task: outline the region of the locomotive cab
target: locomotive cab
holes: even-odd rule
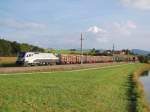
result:
[[[16,63],[19,64],[26,66],[31,65],[55,65],[59,60],[58,56],[57,58],[53,53],[45,53],[31,52],[22,52],[20,53],[19,53]]]

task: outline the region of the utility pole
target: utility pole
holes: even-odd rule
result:
[[[115,50],[115,45],[113,43],[113,47],[112,51],[113,49],[113,55]]]
[[[115,46],[113,42],[113,44],[112,54],[113,56],[113,61],[115,61],[116,60],[114,55],[115,51]]]
[[[81,64],[83,64],[83,40],[84,40],[81,32],[81,40],[80,38],[81,42]]]

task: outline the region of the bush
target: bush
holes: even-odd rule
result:
[[[148,63],[149,61],[149,57],[147,56],[140,55],[142,56],[138,56],[139,61],[142,63]]]

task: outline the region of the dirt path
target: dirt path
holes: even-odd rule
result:
[[[61,71],[66,71],[75,70],[84,69],[95,68],[109,66],[114,65],[125,64],[127,63],[98,63],[94,64],[87,64],[79,65],[81,64],[67,65],[62,65],[48,66],[44,66],[28,67],[0,67],[0,74],[15,73],[23,73],[38,72],[46,72]]]

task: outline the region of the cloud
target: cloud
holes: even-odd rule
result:
[[[1,27],[5,27],[10,29],[25,30],[34,30],[37,29],[35,30],[39,29],[39,30],[47,28],[46,27],[46,25],[40,23],[32,22],[22,22],[12,19],[13,20],[8,19],[10,20],[0,20],[0,25]]]
[[[131,7],[143,10],[150,10],[150,0],[121,0],[121,1],[124,6]]]
[[[113,35],[115,33],[119,35],[130,35],[134,29],[135,30],[137,27],[137,26],[133,21],[129,21],[125,22],[122,22],[124,23],[118,22],[114,22],[112,26],[111,27],[113,28],[111,28]]]
[[[128,20],[129,21],[121,22],[115,22],[108,24],[103,25],[105,26],[101,26],[104,28],[101,28],[95,25],[88,28],[87,37],[88,35],[88,40],[90,40],[90,42],[101,43],[107,43],[117,38],[118,39],[124,38],[124,37],[128,38],[128,37],[132,36],[133,32],[136,31],[137,27],[136,23],[134,21]]]
[[[106,38],[107,32],[104,28],[97,27],[99,26],[94,25],[94,26],[89,27],[87,31],[87,35],[88,39],[90,42],[99,43],[107,43],[109,41],[107,37]]]
[[[105,33],[107,32],[103,29],[96,26],[93,26],[89,28],[88,31],[89,32],[91,32],[95,34],[100,33]]]
[[[8,28],[13,29],[17,29],[14,31],[10,31],[9,29],[7,33],[3,32],[2,31],[2,35],[6,36],[11,40],[16,40],[19,42],[25,42],[44,47],[57,48],[79,48],[80,46],[80,38],[78,32],[70,33],[67,32],[66,34],[60,33],[56,33],[46,25],[34,22],[22,22],[14,20],[9,20],[1,21],[0,19],[0,28],[2,28],[2,30],[5,26],[7,30]],[[94,48],[92,47],[99,48],[107,48],[112,46],[112,43],[118,43],[122,45],[125,41],[125,39],[127,39],[131,40],[131,37],[134,35],[131,35],[133,31],[137,29],[137,26],[135,22],[130,20],[131,21],[119,22],[114,22],[102,25],[102,27],[97,26],[99,25],[90,26],[85,30],[85,34],[83,34],[84,39],[84,43],[83,43],[85,48]],[[132,39],[135,37],[137,37],[138,36],[134,36]],[[114,42],[114,41],[118,41],[119,42]]]
[[[137,25],[132,21],[127,21],[127,27],[131,29],[136,29],[137,27]]]
[[[133,30],[137,29],[137,27],[136,23],[130,20],[129,20],[125,22],[116,22],[109,24],[108,24],[102,27],[105,27],[103,28],[98,27],[95,25],[96,26],[92,26],[88,28],[88,33],[92,33],[96,36],[94,37],[102,37],[107,36],[111,34],[116,35],[120,34],[121,35],[127,35],[131,34]]]

